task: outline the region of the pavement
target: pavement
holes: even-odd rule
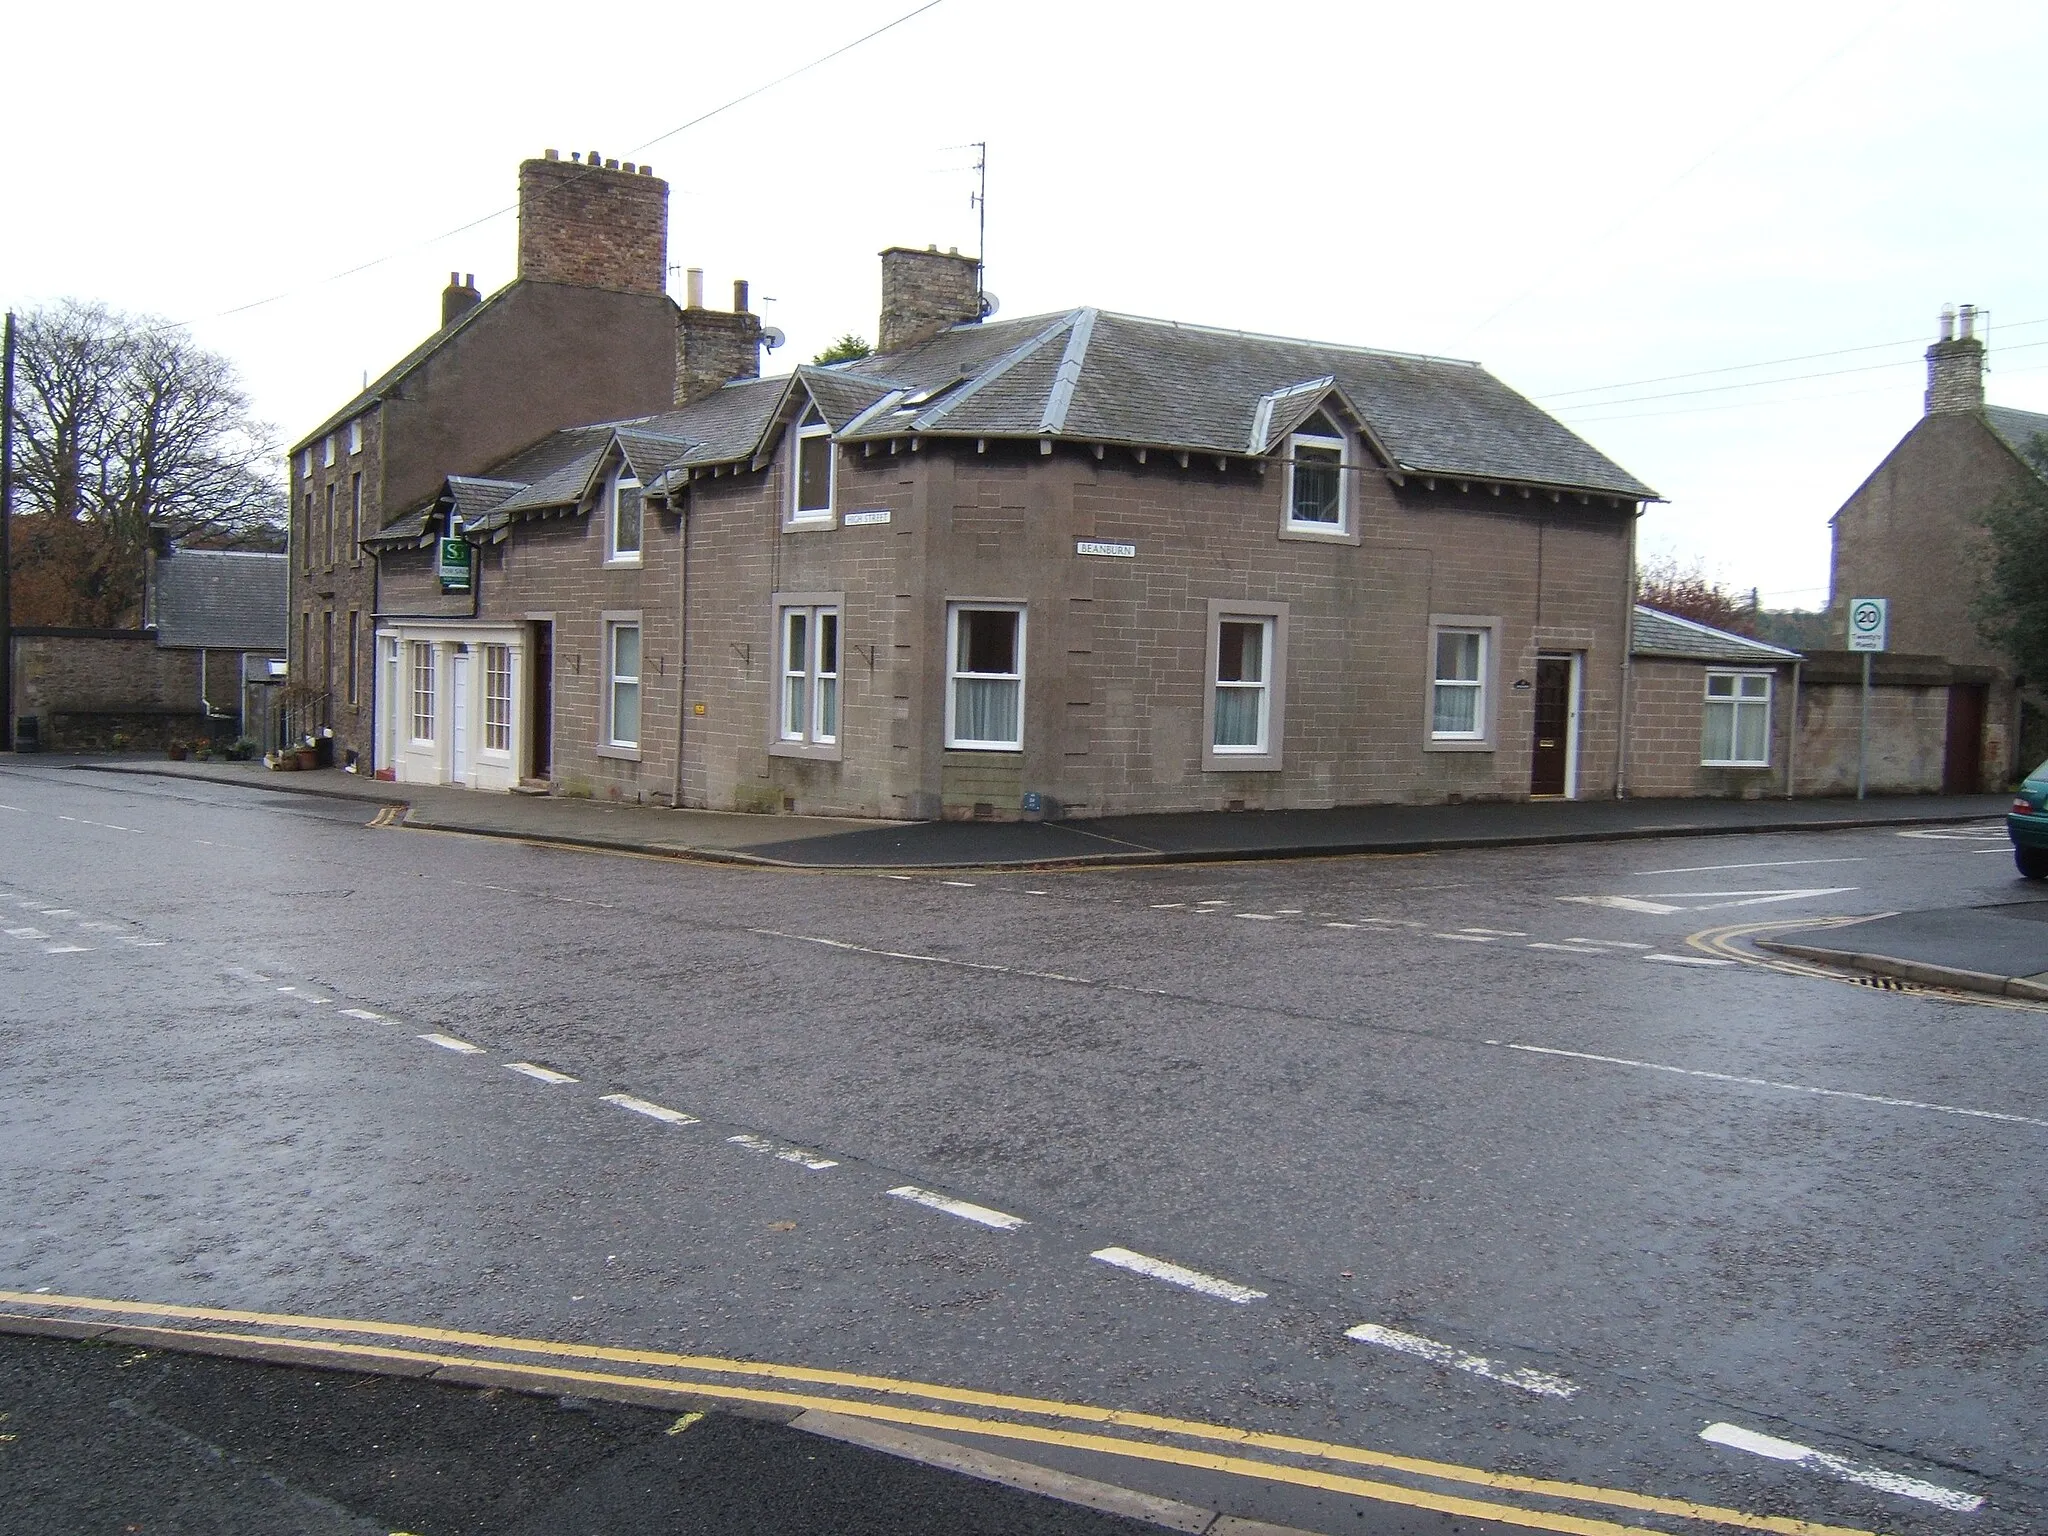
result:
[[[1292,811],[1135,814],[1051,822],[893,821],[680,809],[585,798],[480,793],[452,787],[386,783],[335,769],[280,773],[253,763],[48,758],[38,760],[92,772],[139,774],[404,806],[404,827],[656,855],[803,869],[907,870],[1014,869],[1248,861],[1736,834],[1955,823],[2002,815],[2009,800],[1998,795],[1803,799],[1526,801],[1414,806],[1380,805]]]
[[[1818,943],[1805,936],[1796,939],[1756,938],[1757,947],[1799,958],[1922,984],[2040,1002],[2048,1001],[2048,892],[2043,899],[1885,915],[1826,930],[1831,943]]]

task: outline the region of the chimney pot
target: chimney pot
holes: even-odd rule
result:
[[[1953,305],[1944,305],[1940,313],[1938,339],[1942,341],[1952,340],[1954,336],[1956,313]]]
[[[1969,340],[1973,336],[1976,313],[1976,307],[1972,304],[1965,303],[1960,308],[1960,338]]]
[[[692,267],[686,270],[686,309],[703,309],[703,269]]]
[[[749,308],[749,283],[745,280],[735,280],[733,287],[733,308],[735,313],[746,313]]]
[[[544,158],[551,161],[558,161],[560,157],[558,149],[549,148],[544,151]]]
[[[623,163],[621,169],[628,174],[637,174],[637,167],[634,162],[628,161]]]
[[[460,273],[451,271],[449,278],[449,287],[457,287],[461,286]]]
[[[464,286],[474,289],[475,285],[474,273],[469,274],[465,274]]]
[[[589,151],[586,156],[587,163],[594,166],[601,164],[602,157],[600,152],[596,151]]]
[[[640,167],[639,173],[644,176],[653,176],[653,169],[650,165],[643,163]]]
[[[617,170],[619,167],[619,162],[614,158],[609,158],[604,161],[604,168],[611,170]]]
[[[581,152],[572,152],[571,158],[572,163],[580,164],[582,160],[582,156]]]

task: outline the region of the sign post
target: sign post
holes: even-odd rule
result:
[[[1858,764],[1857,799],[1865,799],[1867,790],[1867,766],[1873,654],[1885,652],[1887,646],[1888,624],[1888,599],[1873,597],[1851,598],[1848,610],[1848,644],[1850,651],[1862,653],[1862,682]]]

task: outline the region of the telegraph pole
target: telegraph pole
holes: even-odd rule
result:
[[[4,371],[0,371],[0,751],[14,751],[13,632],[11,617],[11,520],[13,489],[16,353],[16,320],[10,309],[4,320]]]

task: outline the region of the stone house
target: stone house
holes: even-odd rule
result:
[[[1637,604],[1630,650],[1629,723],[1624,779],[1627,793],[1637,798],[1686,797],[1753,798],[1791,793],[1799,653]]]
[[[291,458],[291,674],[296,684],[326,693],[324,713],[340,753],[367,755],[370,747],[372,639],[377,602],[374,564],[365,558],[362,540],[433,494],[449,473],[483,466],[529,445],[566,424],[658,410],[670,404],[677,365],[677,307],[667,295],[667,185],[644,166],[552,151],[519,167],[518,264],[514,280],[485,298],[470,279],[454,273],[442,297],[441,328],[292,446]]]
[[[1615,794],[1620,783],[1623,661],[1632,597],[1633,525],[1651,490],[1473,363],[1204,328],[1089,309],[997,322],[984,318],[978,264],[969,256],[898,248],[883,253],[880,349],[871,358],[759,379],[750,345],[719,370],[679,370],[671,408],[570,429],[490,463],[452,462],[435,490],[377,534],[376,765],[399,780],[533,787],[684,805],[898,817],[989,817]],[[679,356],[708,354],[691,333],[710,313],[689,305],[678,320]],[[440,552],[450,538],[469,547],[454,582],[442,580]]]
[[[1928,677],[1944,663],[1952,669],[1938,723],[1931,726],[1939,745],[1916,751],[1940,761],[1940,786],[1952,792],[2001,789],[2048,752],[2048,741],[2032,741],[2022,762],[2022,703],[2005,659],[1984,645],[1969,614],[1985,556],[1977,517],[1996,498],[2037,472],[2025,456],[2034,436],[2048,431],[2048,416],[1985,403],[1985,349],[1969,305],[1959,315],[1943,312],[1938,339],[1927,349],[1928,377],[1923,416],[1834,514],[1830,614],[1839,638],[1848,600],[1866,595],[1889,599],[1890,648],[1914,659],[1915,677]],[[1912,714],[1917,722],[1925,712],[1924,700]]]

